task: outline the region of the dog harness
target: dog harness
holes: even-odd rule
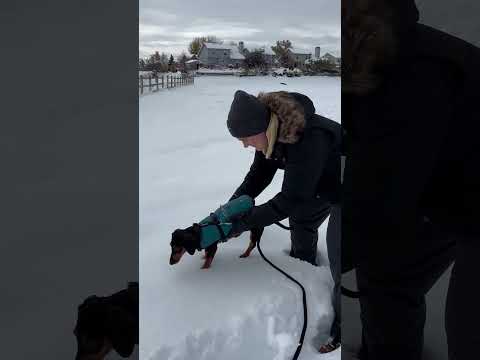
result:
[[[218,241],[225,242],[234,234],[231,234],[232,226],[232,222],[240,218],[249,212],[254,207],[254,201],[249,195],[243,195],[221,206],[198,224],[201,229],[200,244],[200,248],[204,249]]]

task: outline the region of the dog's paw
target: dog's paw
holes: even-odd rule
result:
[[[249,257],[251,253],[256,246],[256,242],[253,240],[251,240],[248,247],[244,252],[244,253],[239,256],[241,258],[245,258]],[[252,233],[253,235],[253,232]]]
[[[251,252],[254,249],[250,249],[250,248],[248,249],[243,253],[238,257],[240,258],[246,258],[250,256]]]
[[[213,257],[206,256],[205,259],[205,261],[202,267],[200,268],[203,269],[209,269],[211,266],[213,259]]]

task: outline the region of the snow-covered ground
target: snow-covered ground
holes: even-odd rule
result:
[[[201,270],[202,260],[198,252],[193,256],[185,254],[180,263],[172,267],[168,264],[171,233],[177,228],[184,228],[201,219],[226,201],[243,179],[253,159],[253,150],[243,148],[240,142],[230,136],[226,127],[226,118],[235,90],[240,89],[256,94],[260,91],[288,90],[304,93],[312,99],[319,114],[340,122],[340,78],[318,77],[306,77],[282,79],[269,77],[201,77],[195,79],[195,84],[144,95],[140,100],[140,360],[288,360],[293,356],[303,323],[301,293],[297,286],[264,262],[256,249],[247,259],[237,258],[248,245],[248,233],[220,245],[210,270]],[[328,331],[333,315],[330,300],[333,283],[328,266],[325,241],[326,223],[320,229],[319,253],[321,266],[317,267],[288,257],[284,251],[289,248],[289,232],[274,225],[266,229],[262,238],[262,247],[266,256],[301,282],[306,287],[309,319],[305,343],[299,359],[340,359],[340,350],[323,356],[317,352],[318,344],[328,337]],[[265,202],[279,191],[284,172],[279,171],[272,183],[257,200],[257,205]]]

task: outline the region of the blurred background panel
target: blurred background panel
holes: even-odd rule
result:
[[[453,2],[445,0],[416,0],[420,15],[420,23],[430,26],[458,37],[480,47],[480,24],[478,20],[480,15],[480,2],[471,0],[461,0]],[[448,360],[444,320],[446,297],[451,268],[451,266],[431,290],[427,297],[427,319],[425,329],[425,337],[424,360]],[[343,338],[342,355],[343,360],[355,359],[355,353],[359,349],[361,338],[360,310],[358,301],[343,297],[342,302],[342,334]],[[342,284],[351,289],[356,289],[355,275],[353,271],[343,275]]]

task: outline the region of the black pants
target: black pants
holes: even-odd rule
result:
[[[362,295],[360,299],[362,327],[363,355],[370,360],[390,359],[417,360],[422,359],[423,341],[423,334],[426,315],[425,295],[455,259],[455,264],[451,276],[447,299],[446,318],[446,329],[450,360],[471,360],[473,355],[478,353],[478,346],[480,342],[480,333],[478,326],[480,319],[478,280],[478,260],[480,256],[480,246],[477,239],[472,239],[442,231],[431,223],[425,222],[423,231],[424,239],[420,247],[412,250],[412,257],[408,260],[409,266],[404,268],[401,274],[389,276],[388,281],[378,279],[375,269],[362,270],[357,268],[357,282]],[[383,269],[378,269],[377,274],[381,274]]]
[[[341,297],[340,291],[341,273],[341,258],[340,254],[341,244],[341,216],[340,207],[335,205],[332,206],[320,200],[317,199],[307,204],[290,217],[289,221],[291,229],[291,238],[292,246],[290,252],[291,256],[307,261],[314,265],[317,265],[316,256],[317,258],[318,229],[330,214],[326,238],[328,255],[332,277],[334,281],[334,290],[332,296],[332,302],[335,314],[334,320],[332,324],[331,335],[339,338],[341,329],[340,323],[341,315],[340,307]]]
[[[308,262],[314,265],[317,265],[316,256],[317,258],[318,229],[320,226],[330,214],[331,205],[317,199],[313,199],[302,206],[296,209],[295,213],[290,215],[289,220],[291,240],[291,248],[290,255],[294,257]]]
[[[341,338],[341,224],[341,206],[332,206],[329,221],[327,232],[327,248],[330,266],[330,268],[334,282],[334,290],[332,296],[332,302],[335,314],[335,317],[330,330],[330,335],[336,338],[339,342]]]

